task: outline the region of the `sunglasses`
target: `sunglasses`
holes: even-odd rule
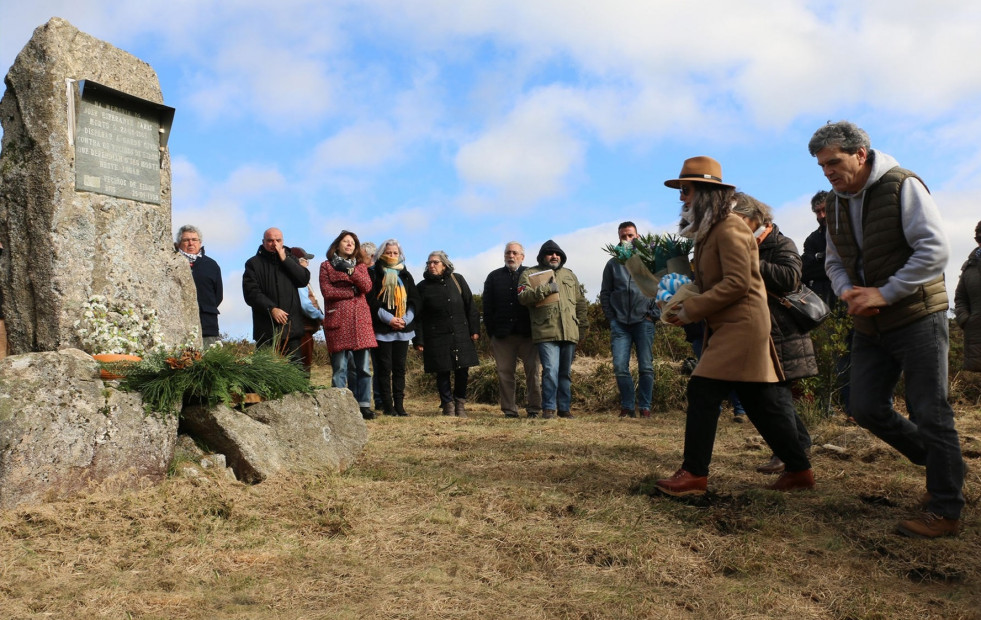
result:
[[[682,186],[679,188],[680,194],[682,197],[686,197],[693,192],[693,187],[689,185],[690,186]]]
[[[441,261],[437,260],[430,260],[432,261],[427,261],[426,263],[427,267],[429,265],[441,264]]]

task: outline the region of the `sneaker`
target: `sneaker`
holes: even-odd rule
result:
[[[785,492],[789,492],[801,490],[806,490],[814,488],[815,483],[812,470],[807,470],[792,472],[785,472],[772,484],[765,487],[770,490]]]
[[[924,512],[919,517],[900,522],[897,526],[898,533],[909,537],[929,539],[948,536],[956,536],[959,532],[959,519],[948,519],[931,512]]]
[[[516,412],[512,412],[508,411],[510,412],[505,412],[504,417],[507,418],[518,418],[519,414]]]
[[[672,496],[679,497],[695,495],[702,495],[706,493],[707,485],[707,476],[696,476],[683,469],[679,469],[669,478],[658,480],[655,484],[658,490],[665,494]]]
[[[643,408],[639,410],[639,414],[640,418],[651,418],[651,413],[650,409]]]
[[[558,417],[563,418],[570,419],[574,418],[573,414],[569,411],[563,411],[559,410],[558,413]]]
[[[621,418],[629,417],[632,418],[636,416],[636,415],[633,409],[621,408],[619,416]]]

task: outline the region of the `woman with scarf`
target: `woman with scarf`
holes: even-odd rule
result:
[[[416,338],[416,349],[423,353],[424,369],[427,373],[435,373],[437,386],[443,415],[453,415],[463,418],[467,417],[465,406],[467,393],[469,367],[478,365],[479,361],[474,342],[479,339],[480,325],[479,313],[473,302],[472,292],[463,276],[455,273],[453,265],[445,252],[439,250],[431,253],[427,261],[423,280],[418,287],[420,299],[419,318],[421,329]],[[451,386],[451,373],[454,381]]]
[[[795,380],[818,375],[818,368],[812,341],[809,335],[800,329],[788,310],[777,299],[800,289],[802,273],[802,260],[793,240],[781,233],[778,226],[772,221],[772,213],[769,206],[744,193],[736,192],[732,211],[746,223],[755,236],[759,251],[759,269],[766,289],[771,322],[770,334],[775,346],[785,377],[777,386],[781,402],[794,413],[800,446],[806,451],[811,448],[811,438],[803,422],[795,410],[792,390]],[[785,466],[777,455],[772,455],[771,461],[757,468],[758,472],[771,474],[784,472]]]
[[[701,357],[687,385],[687,408],[683,463],[671,477],[659,480],[655,484],[660,491],[672,497],[705,494],[722,399],[734,388],[745,407],[748,417],[775,453],[786,465],[786,471],[768,489],[782,491],[813,488],[814,480],[807,454],[800,445],[793,413],[781,402],[778,384],[783,375],[770,335],[770,323],[766,292],[759,269],[759,254],[753,234],[731,209],[735,192],[735,186],[722,182],[721,164],[709,157],[701,156],[685,160],[679,177],[665,181],[665,186],[679,190],[682,207],[679,234],[694,241],[694,279],[698,292],[667,303],[662,310],[662,320],[678,326],[706,320],[705,340]]]
[[[372,287],[368,299],[377,343],[375,372],[378,378],[383,411],[387,415],[408,416],[404,406],[406,361],[409,344],[415,335],[413,322],[419,305],[418,293],[413,279],[405,266],[405,257],[399,242],[393,238],[381,243],[376,253],[374,266],[370,270]]]
[[[320,266],[320,285],[325,304],[323,325],[332,368],[332,387],[348,388],[348,359],[353,360],[356,380],[351,388],[364,419],[374,419],[374,414],[371,408],[371,392],[370,349],[377,347],[373,331],[371,315],[366,299],[371,290],[371,279],[365,262],[360,251],[360,241],[355,233],[344,230],[334,239],[327,252],[327,260]]]

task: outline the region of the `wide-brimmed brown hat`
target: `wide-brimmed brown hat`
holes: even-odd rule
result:
[[[697,156],[685,160],[679,178],[675,179],[671,179],[664,182],[667,187],[679,189],[681,181],[687,181],[714,184],[732,188],[736,187],[722,181],[722,172],[720,163],[713,158],[706,156]]]

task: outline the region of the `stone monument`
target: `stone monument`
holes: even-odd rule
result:
[[[80,31],[63,19],[53,18],[36,30],[9,70],[0,109],[3,136],[0,154],[0,240],[4,249],[0,278],[10,353],[52,351],[81,345],[73,327],[90,295],[101,295],[112,301],[155,309],[165,344],[183,343],[194,328],[199,328],[195,289],[187,261],[175,254],[172,241],[170,160],[166,145],[174,110],[165,106],[155,71],[144,61]]]

